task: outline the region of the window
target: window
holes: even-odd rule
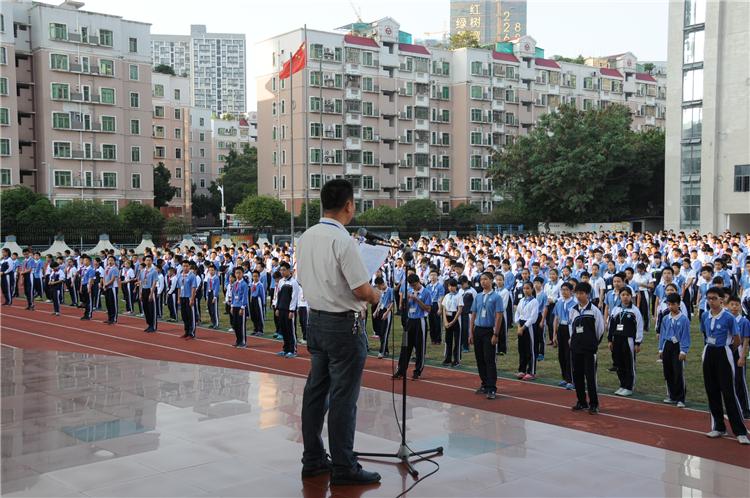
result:
[[[175,197],[178,198],[182,198],[182,189],[178,187],[175,191]]]
[[[472,61],[471,64],[471,74],[474,75],[481,75],[482,73],[482,62],[480,61]]]
[[[114,172],[102,172],[102,183],[103,187],[115,188],[117,185],[117,174]]]
[[[482,167],[482,156],[480,155],[471,155],[470,158],[470,167],[476,169],[481,169]]]
[[[0,156],[10,156],[10,139],[8,138],[0,138]]]
[[[704,44],[705,32],[702,30],[686,33],[684,37],[683,64],[689,64],[703,62],[704,52]]]
[[[139,135],[140,133],[140,120],[135,119],[130,121],[130,133],[133,135]]]
[[[102,144],[102,159],[109,160],[116,160],[116,144]]]
[[[6,186],[11,184],[11,171],[12,170],[3,168],[4,169],[0,169],[0,185]]]
[[[155,117],[158,117],[163,118],[165,115],[164,106],[155,106],[154,109],[153,113]]]
[[[130,80],[134,80],[135,81],[139,80],[139,69],[138,65],[134,64],[130,64],[132,65],[129,65],[129,74]]]
[[[174,131],[174,138],[177,139],[181,139],[182,137],[182,129],[180,128],[175,128]]]
[[[112,60],[104,59],[99,59],[99,71],[101,75],[108,76],[114,76],[114,63]]]
[[[139,93],[135,92],[131,92],[130,95],[130,107],[133,108],[139,108],[140,106],[140,102]]]
[[[51,83],[51,98],[57,100],[69,100],[69,85],[60,83]]]
[[[67,27],[65,24],[55,23],[50,23],[49,28],[50,26],[50,38],[54,40],[68,40],[67,31]]]
[[[366,66],[373,66],[373,53],[368,51],[363,51],[362,54],[362,64]]]
[[[180,120],[182,115],[181,110],[182,109],[176,108],[174,110],[174,119],[179,120]]]
[[[57,187],[66,187],[72,185],[72,173],[69,171],[64,171],[54,170],[54,185]]]
[[[71,142],[53,142],[53,157],[58,158],[71,158]]]
[[[683,109],[682,124],[682,139],[686,140],[691,139],[701,139],[702,123],[702,107],[698,106],[699,107],[689,107]]]
[[[131,149],[131,162],[138,163],[139,163],[141,158],[141,154],[140,147],[136,146],[132,146]]]
[[[321,99],[318,97],[310,97],[310,112],[321,112]]]
[[[482,133],[480,132],[471,132],[470,137],[470,141],[471,145],[481,145],[482,143]]]
[[[180,89],[174,89],[174,99],[179,101],[181,98],[181,93]]]
[[[750,164],[743,165],[735,165],[734,170],[734,192],[750,192]]]
[[[10,124],[9,113],[9,109],[7,108],[0,108],[0,125],[8,125]]]
[[[312,71],[310,72],[309,81],[309,85],[312,86],[320,86],[321,84],[322,79],[322,75],[320,71]]]
[[[480,178],[472,177],[470,180],[470,190],[473,191],[481,191],[482,189],[482,179]]]
[[[205,141],[205,134],[204,132],[200,132],[199,135],[199,141],[201,142]],[[203,150],[202,148],[201,150]]]
[[[114,200],[103,200],[102,203],[105,207],[106,206],[111,209],[111,211],[115,214],[117,214],[118,210],[118,201]]]
[[[84,143],[84,158],[89,159],[93,158],[92,157],[92,144],[90,143]]]
[[[684,25],[688,26],[705,23],[705,18],[706,0],[685,0],[685,18]]]
[[[684,71],[683,76],[683,102],[698,101],[703,99],[703,68],[699,69],[693,69]]]
[[[474,108],[472,108],[470,112],[471,120],[473,122],[482,122],[482,109]]]
[[[175,158],[177,159],[181,159],[182,157],[182,149],[180,148],[175,148]]]
[[[140,189],[141,187],[141,175],[139,174],[132,174],[131,177],[131,187],[134,189]]]
[[[0,47],[0,65],[6,65],[7,63],[7,52],[5,47]]]
[[[54,112],[53,115],[53,128],[58,129],[66,129],[70,128],[70,114],[66,113]]]
[[[113,32],[110,30],[99,29],[99,44],[103,46],[112,47],[113,45]]]
[[[68,56],[63,54],[54,54],[54,53],[50,55],[50,65],[51,69],[56,70],[68,71],[69,67],[68,60]]]
[[[322,160],[322,150],[318,148],[311,148],[310,151],[309,155],[309,159],[311,163],[319,164]]]
[[[202,178],[199,181],[200,186],[201,188],[205,188],[206,186],[206,180]]]
[[[182,168],[181,168],[177,167],[179,168],[175,168],[175,178],[177,179],[181,179],[182,177]]]
[[[107,132],[115,132],[116,130],[115,117],[111,116],[101,116],[101,125],[102,131]]]
[[[310,176],[310,180],[309,184],[311,189],[320,189],[321,187],[321,175],[319,174],[311,174]]]
[[[115,90],[112,88],[101,88],[100,93],[101,103],[115,105]]]
[[[363,151],[362,154],[362,163],[366,165],[373,165],[374,163],[374,156],[373,151]]]
[[[204,148],[200,148],[199,151],[199,156],[201,157],[205,157],[205,150]]]
[[[134,53],[138,52],[138,49],[137,38],[130,37],[129,40],[129,52]]]
[[[8,95],[8,78],[4,77],[0,77],[0,95]]]
[[[478,85],[472,85],[470,91],[470,95],[471,99],[482,99],[483,94],[482,89],[482,87]]]
[[[164,85],[158,84],[154,84],[153,96],[158,97],[164,97]]]

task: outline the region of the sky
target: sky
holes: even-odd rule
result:
[[[252,58],[255,42],[301,27],[306,23],[308,28],[329,31],[356,20],[355,7],[366,22],[390,16],[400,23],[402,29],[417,38],[439,38],[440,35],[424,36],[429,32],[440,32],[449,28],[449,0],[209,0],[85,0],[85,10],[123,16],[127,19],[151,23],[151,32],[157,34],[189,34],[191,24],[206,24],[208,32],[245,33],[248,46],[248,110],[255,110],[255,77]],[[666,60],[668,0],[528,0],[528,23],[527,34],[533,36],[548,57],[557,54],[569,57],[612,54],[630,51],[641,60]]]

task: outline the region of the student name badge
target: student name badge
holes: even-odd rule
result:
[[[487,313],[486,309],[482,309],[480,314],[481,318],[486,318],[487,314]]]
[[[409,309],[409,313],[412,314],[416,314],[416,307],[410,307]]]
[[[624,324],[617,324],[616,329],[616,330],[620,332],[624,331]]]
[[[584,332],[584,327],[582,326],[577,326],[576,329],[576,333],[580,334]]]
[[[671,342],[675,344],[677,344],[679,342],[677,337],[675,336],[674,335],[671,339]]]
[[[613,286],[610,284],[611,285],[607,285],[607,290],[612,290]]]
[[[716,338],[714,337],[707,337],[707,343],[712,345],[716,345]]]

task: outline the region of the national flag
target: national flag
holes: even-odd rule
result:
[[[306,62],[305,44],[304,41],[293,55],[291,59],[283,63],[282,69],[279,74],[279,79],[285,79],[305,68]]]

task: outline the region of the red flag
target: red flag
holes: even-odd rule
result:
[[[279,79],[285,79],[305,68],[306,62],[305,44],[303,43],[294,54],[291,59],[283,63],[282,69],[279,74]]]

